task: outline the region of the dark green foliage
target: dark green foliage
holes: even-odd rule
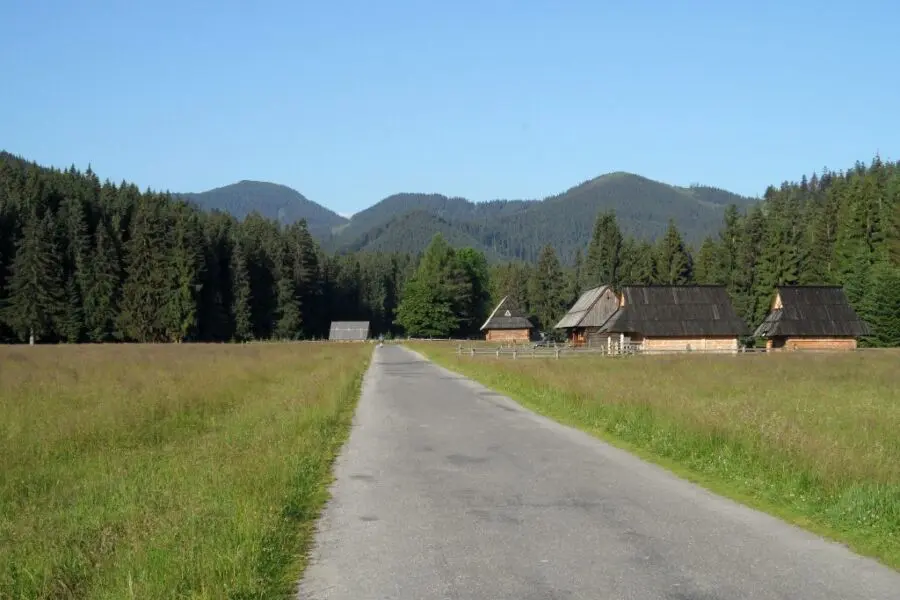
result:
[[[533,323],[542,330],[550,331],[567,310],[565,277],[554,248],[548,245],[542,251],[537,264],[531,273],[528,287],[529,305]]]
[[[130,237],[125,247],[125,278],[120,312],[117,325],[125,338],[141,342],[157,342],[168,341],[170,330],[167,309],[171,309],[170,296],[173,289],[173,279],[178,277],[169,262],[171,255],[165,242],[169,224],[165,218],[166,198],[149,195],[137,206],[130,233]]]
[[[587,263],[586,267],[588,288],[608,284],[618,287],[622,273],[622,253],[623,237],[618,225],[615,213],[606,210],[598,216],[595,224],[593,236],[588,247]]]
[[[87,269],[86,276],[87,283],[84,290],[84,320],[89,340],[95,342],[108,342],[115,338],[121,277],[118,257],[105,224],[101,223],[96,229],[96,245]]]
[[[436,234],[427,248],[411,281],[406,284],[397,312],[397,322],[409,336],[443,337],[471,335],[475,333],[486,313],[489,294],[488,270],[485,258],[482,254],[471,249],[454,250],[441,235]]]
[[[59,327],[66,300],[61,266],[58,260],[59,252],[53,245],[54,227],[51,214],[48,210],[41,219],[33,212],[27,220],[16,248],[16,254],[11,266],[4,317],[7,324],[22,341],[33,339],[38,340],[58,337]]]
[[[865,303],[860,311],[861,316],[868,322],[876,334],[868,342],[877,346],[900,346],[900,265],[892,263],[886,259],[875,264],[871,269],[871,280],[869,292]]]
[[[674,222],[670,221],[665,236],[660,240],[657,250],[656,270],[658,282],[667,285],[682,285],[691,283],[693,279],[693,270],[692,259]]]
[[[230,315],[234,326],[233,336],[236,341],[247,341],[253,338],[253,327],[251,309],[251,303],[252,297],[246,258],[240,242],[235,240],[231,256],[230,281],[233,298]]]

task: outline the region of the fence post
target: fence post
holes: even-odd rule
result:
[[[513,359],[516,359],[517,357],[517,349],[515,346],[513,349]]]
[[[474,347],[470,349],[470,356],[473,357],[474,357],[475,353],[475,351]]]
[[[555,358],[558,359],[559,359],[560,352],[559,348],[556,348],[555,351]]]
[[[458,344],[457,350],[457,354],[458,356],[461,355],[462,349],[462,348],[461,344]]]

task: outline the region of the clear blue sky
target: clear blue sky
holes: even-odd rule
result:
[[[854,2],[673,0],[615,2],[550,0],[360,1],[111,1],[12,1],[4,2],[0,19],[0,147],[46,165],[92,167],[103,177],[171,191],[200,191],[248,178],[284,183],[340,213],[353,212],[398,191],[439,192],[477,200],[544,197],[606,172],[622,170],[677,184],[700,182],[751,195],[761,194],[767,185],[827,167],[844,169],[859,160],[900,158],[899,2],[892,0]]]

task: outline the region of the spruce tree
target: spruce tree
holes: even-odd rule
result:
[[[668,285],[686,285],[692,281],[692,259],[673,220],[670,219],[665,236],[660,240],[657,250],[657,273],[660,283]]]
[[[109,342],[115,338],[121,280],[119,261],[114,245],[105,223],[101,223],[97,228],[95,246],[87,270],[87,282],[84,294],[84,320],[89,340],[96,342]]]
[[[884,347],[893,347],[900,346],[900,266],[896,265],[885,259],[872,266],[869,292],[860,311],[860,316],[868,322],[873,332],[870,340],[874,345]]]
[[[162,316],[168,339],[174,342],[181,342],[194,336],[197,330],[199,294],[202,288],[201,279],[203,259],[200,233],[195,212],[182,204],[176,204],[173,208],[174,215],[170,222],[167,264],[168,269],[169,289]]]
[[[234,339],[238,341],[247,341],[253,339],[253,328],[251,306],[251,288],[244,251],[240,242],[235,239],[233,247],[230,270],[231,274],[231,284],[233,292],[233,300],[231,308],[231,317],[234,324]]]
[[[21,340],[28,340],[32,343],[37,340],[53,338],[59,333],[58,327],[66,300],[59,255],[53,243],[55,230],[51,214],[47,211],[41,219],[32,211],[24,225],[22,235],[16,246],[16,253],[11,268],[8,287],[8,294],[4,313],[5,321]]]
[[[607,211],[599,214],[596,220],[592,239],[589,245],[586,266],[588,280],[586,284],[592,287],[608,284],[618,287],[619,281],[619,274],[622,257],[622,252],[623,237],[613,211]]]
[[[711,237],[707,237],[702,244],[697,254],[696,261],[694,265],[694,278],[697,284],[714,284],[721,285],[726,283],[726,277],[722,272],[722,258],[723,250]]]
[[[131,221],[130,236],[125,248],[125,280],[123,286],[120,315],[118,319],[117,328],[126,339],[141,342],[166,342],[168,333],[166,313],[172,291],[172,274],[169,263],[169,250],[166,243],[170,238],[166,235],[168,224],[164,217],[165,199],[155,195],[147,194],[138,205]]]
[[[532,315],[537,321],[538,326],[545,330],[550,330],[564,313],[567,307],[565,300],[565,281],[561,266],[554,248],[547,244],[542,250],[535,268],[532,272],[529,284],[529,301]]]

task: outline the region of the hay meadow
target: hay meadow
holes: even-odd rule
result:
[[[127,598],[268,598],[290,594],[301,571],[314,520],[326,499],[331,462],[346,435],[371,349],[369,344],[320,344],[21,346],[0,347],[0,599],[81,598],[120,600]]]

